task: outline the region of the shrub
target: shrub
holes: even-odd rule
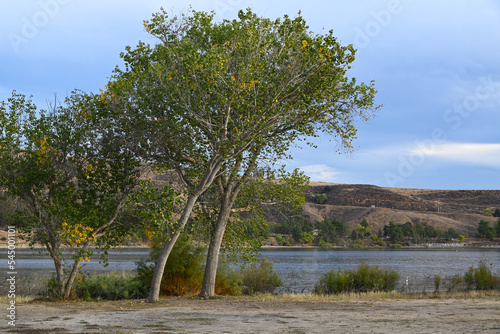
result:
[[[350,270],[341,270],[335,271],[333,270],[323,275],[314,291],[317,294],[336,294],[348,292],[367,292],[371,291],[375,292],[380,291],[393,291],[399,278],[399,274],[393,270],[389,269],[382,269],[377,266],[371,266],[367,264],[360,264],[356,271]]]
[[[241,295],[242,291],[242,278],[242,274],[232,269],[228,266],[224,264],[219,264],[216,276],[216,280],[215,293],[218,295],[223,295],[236,296]]]
[[[177,296],[194,295],[198,294],[201,290],[205,268],[204,263],[206,257],[205,248],[193,244],[188,236],[182,235],[177,241],[171,252],[166,264],[160,288],[160,293],[165,296]],[[223,264],[219,264],[216,279],[215,293],[223,295],[236,295],[241,294],[241,279],[239,274]],[[159,255],[162,245],[159,244],[154,246],[149,259],[145,261],[138,262],[137,267],[138,279],[149,289],[154,271],[154,264]]]
[[[478,267],[471,266],[468,270],[464,275],[464,281],[468,290],[475,289],[479,290],[483,290],[500,289],[500,277],[494,275],[490,268],[487,267],[484,261],[481,261]]]
[[[168,258],[161,283],[160,292],[162,295],[173,296],[194,295],[200,291],[204,273],[203,263],[205,256],[205,248],[193,244],[188,236],[182,235],[175,244]],[[139,278],[149,289],[154,271],[154,264],[158,258],[163,245],[159,244],[154,246],[149,259],[138,263],[137,270]]]
[[[113,273],[91,276],[84,276],[75,286],[75,292],[77,297],[85,300],[102,299],[109,300],[134,299],[145,298],[148,294],[148,288],[139,279],[136,275],[125,273],[119,273],[113,272]]]
[[[317,194],[313,196],[314,201],[318,204],[323,204],[325,203],[327,199],[327,195],[324,193],[320,193],[322,194]]]
[[[441,284],[441,276],[437,275],[435,275],[434,278],[435,292],[438,292]]]
[[[252,295],[256,293],[273,293],[276,288],[280,287],[283,283],[279,276],[273,269],[273,263],[266,259],[264,259],[256,263],[254,263],[243,270],[242,276],[242,282],[243,286],[242,290],[243,294]]]

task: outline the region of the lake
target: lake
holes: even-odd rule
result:
[[[476,266],[483,260],[496,273],[500,273],[500,249],[395,249],[371,250],[362,249],[358,250],[348,249],[290,249],[280,248],[278,249],[263,249],[261,257],[265,257],[274,263],[274,269],[280,276],[285,284],[279,291],[294,292],[310,292],[317,283],[322,274],[332,269],[355,269],[360,263],[365,263],[395,270],[400,274],[400,285],[407,291],[434,291],[434,275],[440,275],[443,281],[442,285],[444,289],[446,279],[454,275],[463,275],[471,265]],[[109,252],[109,266],[103,267],[97,256],[84,264],[83,272],[92,274],[110,271],[130,271],[135,269],[137,261],[148,258],[149,248],[119,248]],[[32,277],[36,274],[40,277],[49,277],[55,272],[53,262],[49,256],[27,249],[16,249],[16,267],[19,277]],[[7,250],[0,250],[3,254],[1,262],[3,268],[7,268]]]

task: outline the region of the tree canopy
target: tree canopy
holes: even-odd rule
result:
[[[341,150],[350,150],[356,134],[355,120],[371,118],[374,110],[374,83],[358,83],[347,75],[355,56],[353,45],[342,46],[331,31],[323,35],[311,33],[300,13],[296,18],[284,17],[276,20],[260,17],[250,10],[240,11],[236,19],[216,22],[213,13],[192,11],[186,15],[170,17],[163,9],[144,22],[144,28],[158,40],[154,47],[141,42],[134,48],[128,46],[122,56],[125,63],[124,68],[117,68],[112,78],[100,95],[101,109],[110,113],[136,153],[159,166],[175,170],[189,195],[178,225],[158,262],[159,267],[163,266],[179,231],[185,226],[199,196],[208,189],[227,162],[238,161],[240,168],[254,166],[257,161],[271,163],[288,156],[288,149],[299,139],[322,135],[333,136],[339,141]],[[149,299],[157,299],[154,292]],[[158,273],[163,273],[163,268],[159,268]]]

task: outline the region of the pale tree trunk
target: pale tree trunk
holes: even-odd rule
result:
[[[159,301],[159,298],[161,282],[167,261],[171,251],[180,235],[181,231],[186,225],[192,212],[196,202],[201,195],[210,187],[222,164],[221,160],[213,158],[211,162],[210,167],[205,174],[205,175],[196,189],[193,194],[191,194],[187,201],[177,227],[175,231],[171,233],[170,238],[162,250],[156,263],[148,298],[145,300],[148,302],[154,302]]]
[[[230,215],[232,206],[233,206],[235,197],[229,196],[224,196],[213,234],[211,238],[208,251],[206,264],[202,288],[199,296],[206,299],[215,295],[215,291],[216,277],[220,250],[225,231]]]
[[[56,270],[56,277],[58,284],[58,297],[62,298],[64,295],[65,288],[64,271],[63,264],[61,258],[55,254],[53,255],[52,255]]]
[[[227,224],[230,218],[232,208],[239,194],[243,183],[247,180],[249,176],[256,167],[256,161],[261,149],[255,151],[251,158],[251,163],[242,176],[238,178],[238,173],[243,161],[241,158],[236,161],[234,169],[231,176],[223,183],[222,178],[218,179],[218,187],[221,198],[220,209],[219,213],[209,247],[202,288],[199,296],[206,299],[215,296],[215,287],[217,270],[220,251],[221,246]]]

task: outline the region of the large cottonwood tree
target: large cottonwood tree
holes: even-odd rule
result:
[[[147,31],[158,40],[154,47],[141,42],[134,48],[128,47],[122,55],[126,68],[117,69],[102,95],[138,155],[160,166],[175,170],[185,187],[186,199],[183,211],[158,260],[148,301],[158,300],[160,281],[167,258],[180,232],[185,226],[199,197],[211,186],[226,162],[241,157],[250,166],[253,152],[258,152],[257,160],[263,158],[274,160],[288,156],[287,151],[298,139],[321,135],[336,137],[342,149],[351,149],[351,140],[356,137],[355,119],[368,119],[374,110],[374,84],[358,83],[347,75],[355,53],[352,45],[341,45],[331,31],[324,34],[313,34],[300,14],[294,18],[286,16],[276,20],[260,17],[250,10],[240,11],[237,19],[215,22],[214,13],[194,12],[170,18],[163,9],[143,24]]]

